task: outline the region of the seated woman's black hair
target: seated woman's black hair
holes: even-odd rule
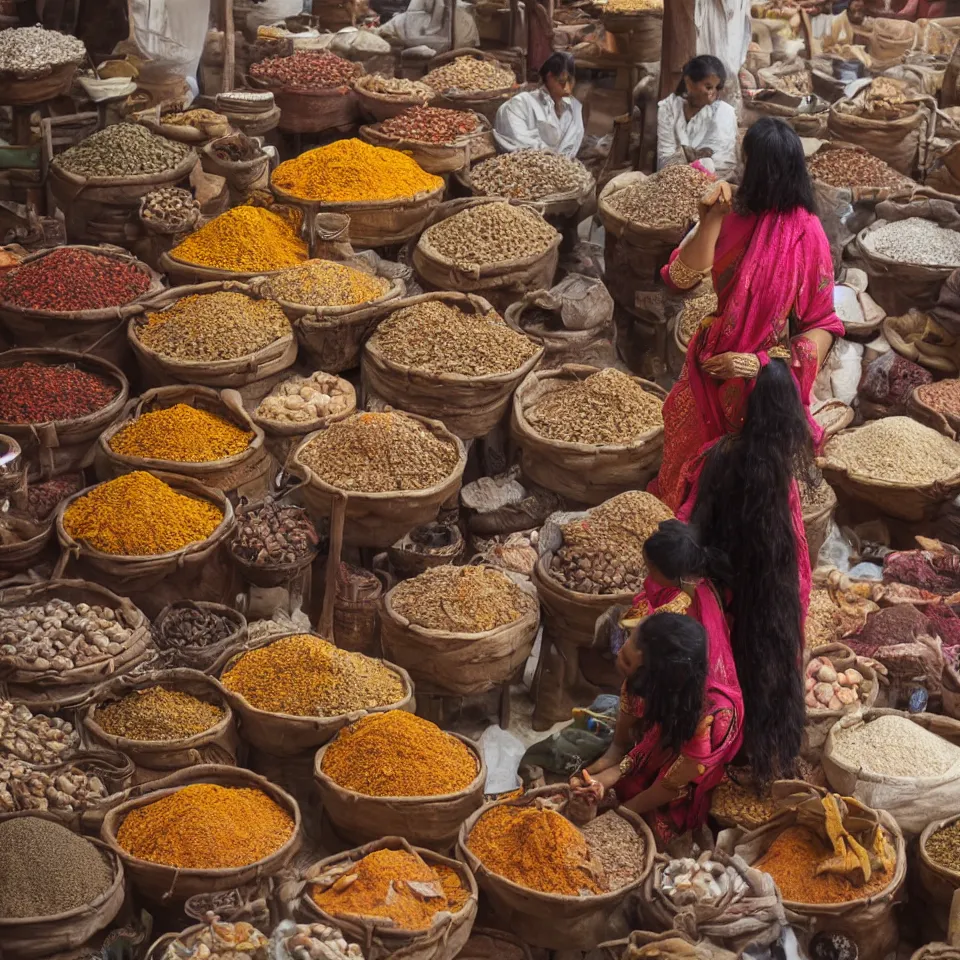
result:
[[[691,59],[684,65],[679,83],[675,92],[677,96],[683,97],[687,93],[685,81],[689,77],[694,83],[701,82],[710,76],[716,76],[720,82],[721,90],[726,82],[726,71],[721,61],[716,57],[709,55],[699,55]]]
[[[778,118],[764,117],[750,127],[743,141],[744,167],[742,178],[734,200],[734,208],[741,214],[761,214],[772,211],[786,213],[801,208],[811,213],[817,213],[813,186],[807,168],[802,144],[798,135],[788,124]]]
[[[540,68],[539,73],[542,82],[546,82],[547,77],[551,75],[559,78],[565,73],[572,78],[575,76],[575,59],[571,53],[557,51],[551,54]]]
[[[643,664],[627,681],[627,689],[644,700],[643,729],[647,730],[654,726],[660,726],[662,745],[677,753],[694,735],[702,714],[707,673],[707,635],[702,625],[691,617],[672,613],[657,613],[645,619],[639,627],[638,644],[643,652]]]
[[[730,579],[729,562],[723,552],[711,547],[702,546],[697,528],[676,519],[660,522],[657,529],[644,544],[644,553],[652,564],[672,582],[687,578],[702,577],[724,583]]]

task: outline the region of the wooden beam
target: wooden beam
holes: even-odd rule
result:
[[[664,0],[663,23],[661,46],[659,99],[663,99],[675,91],[685,63],[697,54],[697,37],[695,19],[695,0]]]
[[[235,77],[235,32],[233,0],[223,0],[224,18],[224,59],[221,86],[224,93],[232,91],[234,87]]]

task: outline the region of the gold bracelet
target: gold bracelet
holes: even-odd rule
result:
[[[671,264],[669,270],[669,276],[674,286],[681,290],[686,290],[691,289],[702,281],[706,271],[698,271],[694,270],[687,265],[678,257]]]
[[[774,359],[789,360],[793,357],[790,349],[782,346],[775,346],[767,351],[769,357]]]

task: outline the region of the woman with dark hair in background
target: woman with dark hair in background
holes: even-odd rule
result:
[[[687,163],[696,160],[708,171],[722,178],[730,177],[737,164],[737,118],[734,108],[720,99],[726,80],[726,73],[722,63],[716,57],[704,55],[693,58],[685,65],[677,90],[658,104],[658,119],[657,168],[661,168],[671,162]]]
[[[646,816],[661,848],[679,835],[703,823],[709,810],[710,794],[741,747],[743,735],[743,703],[722,604],[713,578],[730,578],[727,560],[720,552],[701,546],[694,528],[673,519],[663,523],[644,546],[649,572],[646,594],[651,609],[663,606],[682,594],[690,601],[685,615],[660,611],[642,619],[618,655],[617,666],[625,680],[613,743],[604,755],[571,782],[578,798],[596,804],[603,797]]]

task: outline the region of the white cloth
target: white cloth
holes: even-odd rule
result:
[[[695,21],[697,33],[697,55],[712,55],[718,58],[726,69],[728,82],[735,83],[744,64],[752,35],[751,0],[695,0]]]
[[[737,119],[735,110],[727,103],[719,100],[702,108],[689,122],[684,115],[685,100],[673,93],[658,104],[658,144],[657,168],[659,169],[684,146],[695,150],[712,149],[712,161],[715,173],[721,179],[728,178],[737,166]]]
[[[206,40],[210,9],[210,0],[131,0],[129,7],[131,16],[132,38],[152,69],[165,70],[169,73],[186,77],[195,76]]]
[[[408,48],[422,45],[427,46],[439,53],[449,49],[449,29],[446,0],[411,0],[406,11],[393,17],[378,30],[380,36],[397,42]],[[456,2],[456,42],[458,47],[478,47],[480,42],[479,34],[473,13],[474,6],[463,2]]]
[[[507,101],[498,110],[495,118],[494,131],[496,142],[502,151],[509,152],[530,148],[545,150],[571,158],[575,158],[580,148],[584,134],[581,103],[573,97],[563,98],[561,112],[558,116],[553,99],[545,87],[536,90],[518,94]]]

